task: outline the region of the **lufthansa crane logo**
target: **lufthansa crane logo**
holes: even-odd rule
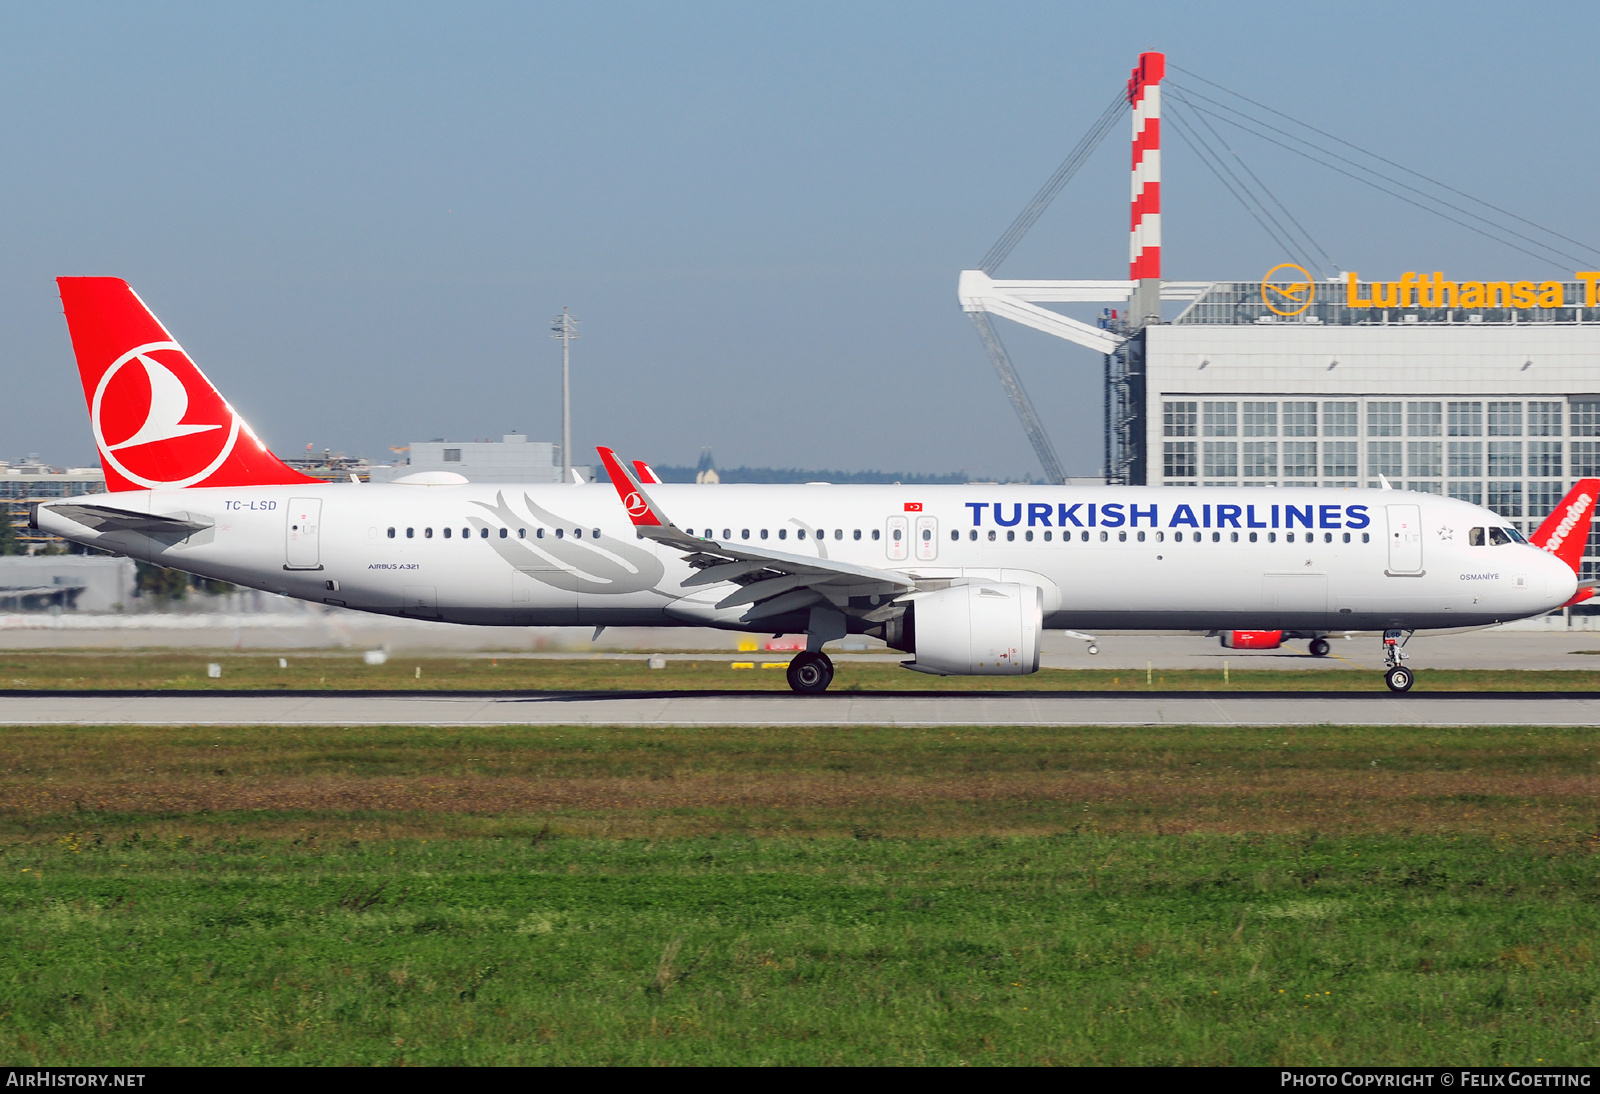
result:
[[[1304,268],[1295,264],[1281,264],[1268,271],[1261,284],[1263,301],[1272,312],[1282,316],[1293,316],[1302,313],[1312,304],[1314,296],[1314,281]]]
[[[205,480],[221,467],[236,446],[240,430],[239,419],[176,342],[166,341],[140,345],[119,356],[101,376],[91,403],[91,424],[104,460],[131,482],[147,488],[186,487]]]

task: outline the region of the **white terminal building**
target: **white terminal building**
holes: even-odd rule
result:
[[[1355,275],[1315,281],[1299,267],[1277,268],[1258,281],[1162,282],[1159,267],[1159,159],[1147,167],[1150,145],[1141,135],[1160,114],[1159,83],[1165,59],[1146,53],[1129,86],[1135,134],[1133,277],[1118,281],[995,280],[990,276],[995,260],[961,274],[957,296],[977,327],[1049,476],[1060,481],[1059,465],[1013,372],[990,317],[1003,317],[1105,354],[1105,465],[1107,482],[1144,485],[1355,488],[1383,486],[1452,496],[1489,507],[1527,533],[1538,527],[1576,480],[1600,475],[1600,274],[1579,270],[1545,282],[1448,281],[1433,272],[1373,282]],[[1097,325],[1074,320],[1050,305],[1104,303]],[[1582,576],[1600,576],[1600,535],[1590,534]]]

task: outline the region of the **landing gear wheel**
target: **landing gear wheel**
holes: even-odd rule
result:
[[[1331,643],[1325,638],[1319,637],[1313,639],[1309,645],[1309,651],[1313,657],[1325,657],[1331,652]]]
[[[1414,676],[1410,670],[1402,666],[1396,666],[1389,669],[1386,673],[1386,684],[1392,692],[1404,694],[1410,690],[1414,681]]]
[[[1097,645],[1091,643],[1087,648],[1087,653],[1092,656],[1097,655],[1099,651]]]
[[[819,652],[804,651],[793,658],[787,670],[787,679],[792,691],[803,694],[823,694],[831,684],[834,674],[832,662],[826,655]]]

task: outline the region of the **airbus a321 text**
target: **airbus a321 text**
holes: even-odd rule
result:
[[[1581,481],[1540,531],[1543,550],[1487,508],[1435,495],[1375,490],[1008,486],[667,486],[640,462],[631,470],[608,449],[598,449],[611,484],[473,484],[458,475],[422,472],[385,484],[329,483],[306,477],[272,455],[123,280],[63,277],[58,283],[109,492],[38,504],[31,518],[38,529],[80,543],[214,579],[351,609],[467,624],[515,626],[706,626],[742,631],[807,633],[807,648],[790,662],[788,681],[799,692],[823,692],[834,674],[822,645],[854,633],[874,636],[911,655],[903,667],[937,675],[1015,675],[1036,671],[1044,629],[1299,633],[1321,643],[1332,632],[1381,632],[1390,689],[1411,688],[1401,637],[1419,629],[1465,629],[1541,614],[1592,594],[1574,573],[1600,481]]]

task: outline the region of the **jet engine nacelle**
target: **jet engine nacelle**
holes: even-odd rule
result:
[[[1039,587],[1014,583],[983,582],[953,587],[919,596],[911,603],[892,644],[914,654],[915,660],[901,663],[911,670],[940,675],[997,675],[1028,674],[1039,670],[1043,612],[1043,592]]]
[[[1244,649],[1273,649],[1281,647],[1284,634],[1280,629],[1272,631],[1223,631],[1220,638],[1221,646],[1225,648]]]

